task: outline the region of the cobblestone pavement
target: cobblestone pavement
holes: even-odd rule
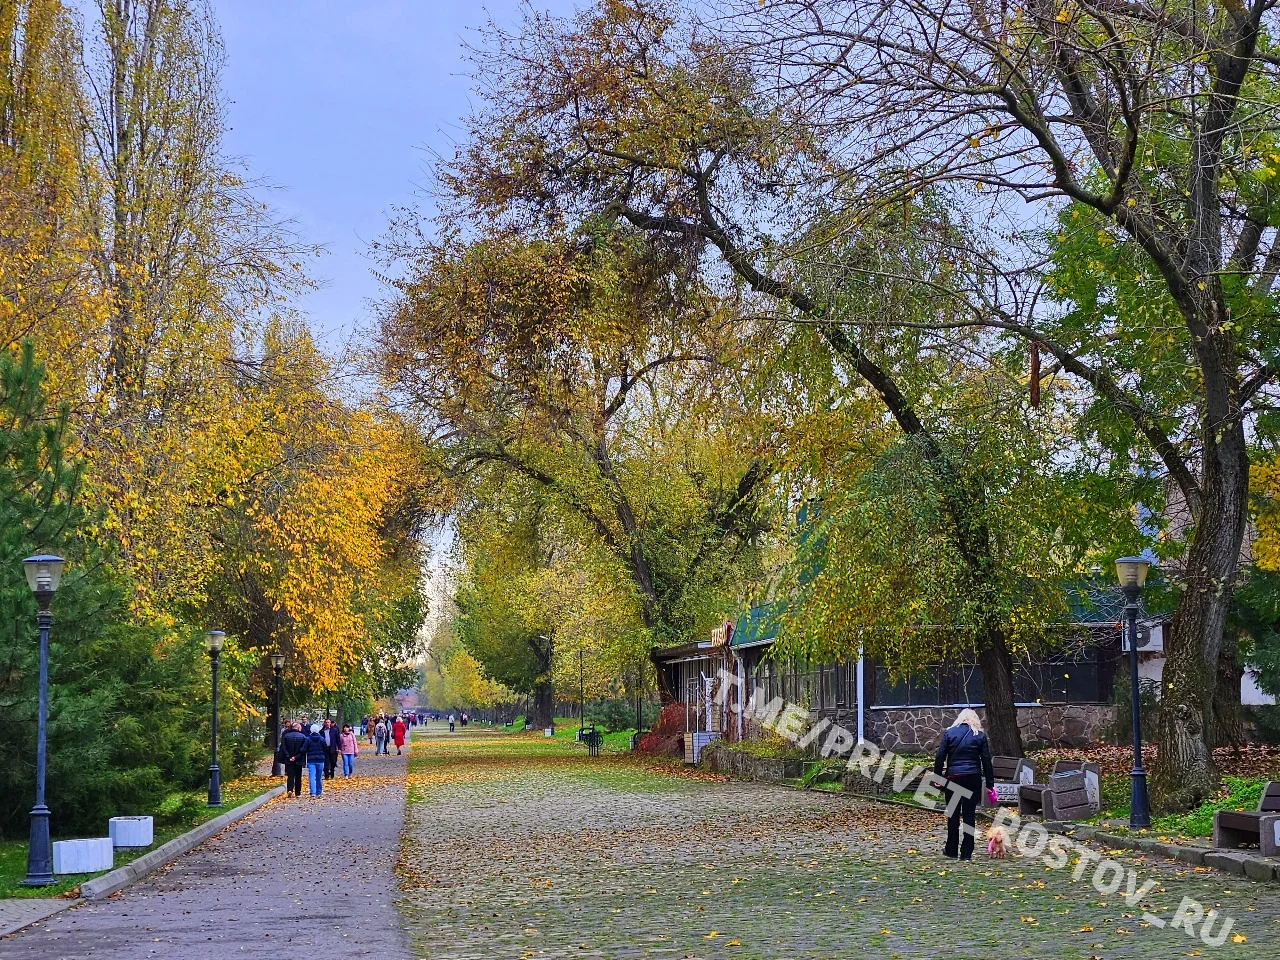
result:
[[[780,958],[944,958],[948,960],[1220,957],[1226,960],[1280,956],[1280,888],[1118,851],[1113,857],[1158,884],[1137,908],[1071,878],[1071,869],[1055,871],[1023,858],[956,864],[939,856],[938,818],[922,812],[827,795],[679,775],[619,757],[586,758],[577,747],[530,738],[466,734],[452,739],[432,738],[410,764],[408,813],[400,866],[405,924],[418,956],[438,960],[577,957]],[[1237,919],[1228,942],[1211,948],[1183,932],[1144,924],[1144,909],[1168,920],[1186,895]]]
[[[324,796],[314,800],[304,795],[298,800],[277,799],[165,868],[108,899],[79,906],[0,941],[0,960],[225,960],[229,958],[268,957],[272,960],[341,960],[367,957],[382,960],[404,960],[410,956],[395,907],[396,889],[393,870],[404,807],[404,757],[373,757],[371,748],[358,758],[356,779],[326,781]]]

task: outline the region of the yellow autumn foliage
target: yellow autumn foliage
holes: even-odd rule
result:
[[[1255,523],[1256,537],[1251,545],[1254,562],[1262,569],[1272,571],[1280,570],[1280,459],[1272,459],[1252,465],[1250,473],[1250,486],[1251,498],[1256,505]]]

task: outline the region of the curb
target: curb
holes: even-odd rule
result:
[[[122,867],[82,884],[80,890],[81,900],[97,900],[112,894],[181,856],[230,825],[242,819],[284,793],[285,786],[277,786],[254,799],[204,823],[138,858]]]
[[[1126,849],[1163,857],[1196,866],[1210,867],[1233,875],[1263,883],[1280,881],[1280,859],[1266,858],[1242,850],[1180,845],[1148,837],[1135,837],[1108,833],[1087,824],[1044,823],[1049,832],[1072,836],[1081,840],[1094,841],[1112,848]]]

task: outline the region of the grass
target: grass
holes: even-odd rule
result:
[[[123,866],[142,855],[219,815],[250,801],[276,785],[276,780],[263,777],[247,776],[222,784],[222,808],[207,807],[207,795],[202,792],[176,793],[167,797],[155,814],[154,843],[147,849],[116,852],[113,869]],[[49,898],[75,895],[79,885],[103,873],[94,873],[59,876],[56,883],[50,886],[30,888],[20,885],[26,874],[28,845],[25,841],[0,841],[0,898]]]
[[[1222,788],[1217,796],[1186,813],[1153,817],[1150,832],[1175,838],[1202,838],[1212,836],[1213,814],[1220,810],[1256,810],[1263,790],[1269,778],[1224,776]],[[1128,774],[1102,774],[1102,813],[1090,821],[1095,823],[1129,819],[1130,778]],[[1128,832],[1127,825],[1116,825],[1109,828],[1118,833]]]
[[[1157,817],[1152,820],[1152,830],[1164,834],[1175,834],[1192,837],[1208,837],[1212,835],[1213,815],[1217,810],[1257,810],[1266,779],[1225,776],[1223,780],[1223,787],[1218,796],[1185,814]]]
[[[544,740],[562,744],[567,743],[577,745],[577,737],[579,729],[579,720],[575,717],[562,717],[554,719],[555,731],[553,738],[545,738],[540,729],[531,729],[525,730],[522,724],[518,724],[514,727],[505,729],[501,727],[481,728],[494,733],[525,733],[531,736],[542,736]],[[602,743],[602,752],[625,752],[630,750],[630,738],[636,732],[633,727],[623,730],[604,732]],[[597,725],[597,730],[604,729]]]

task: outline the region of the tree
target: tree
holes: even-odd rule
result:
[[[467,575],[455,594],[458,613],[452,627],[464,651],[478,664],[485,679],[531,697],[530,725],[541,728],[553,725],[555,696],[552,675],[555,640],[546,606],[530,600],[521,581],[539,572],[540,556],[544,550],[537,511],[514,509],[506,515],[487,513],[471,521],[488,529],[482,534],[475,529],[459,537],[467,554]]]
[[[89,143],[81,200],[94,241],[94,260],[101,282],[114,299],[107,346],[100,370],[101,387],[113,407],[108,424],[133,431],[140,414],[181,414],[180,403],[234,353],[233,331],[240,317],[253,316],[304,283],[297,261],[309,254],[253,195],[243,178],[220,152],[225,123],[220,82],[223,52],[216,23],[205,0],[97,0],[97,38],[86,50],[88,96],[81,121]]]
[[[944,502],[948,494],[911,440],[885,431],[869,432],[860,416],[832,413],[797,442],[818,433],[836,451],[804,512],[793,569],[794,596],[777,649],[816,660],[848,656],[848,637],[897,674],[973,656],[975,630],[994,610],[1014,654],[1028,659],[1054,647],[1067,612],[1065,584],[1081,569],[1119,549],[1130,550],[1141,540],[1125,492],[1156,486],[1109,477],[1105,461],[1064,458],[1060,438],[1070,435],[1070,390],[1046,391],[1037,409],[1025,403],[1024,384],[996,367],[969,371],[939,401],[951,411],[941,435],[967,489],[981,490],[982,521],[991,532],[993,560],[986,596],[967,591],[968,575]]]
[[[69,561],[53,607],[55,619],[50,648],[48,797],[55,816],[53,827],[60,835],[100,827],[103,818],[124,813],[150,813],[173,788],[193,787],[204,777],[206,737],[191,737],[191,729],[208,716],[209,674],[197,631],[189,630],[180,638],[128,620],[128,587],[112,575],[107,559],[84,533],[83,459],[71,450],[74,441],[67,407],[49,409],[42,371],[28,340],[17,355],[0,353],[0,531],[0,706],[11,728],[10,759],[0,772],[0,834],[19,835],[25,830],[34,787],[38,658],[34,601],[21,569],[23,558],[39,552],[57,552]],[[230,775],[244,769],[248,755],[234,717],[224,713],[224,768]],[[227,651],[232,681],[238,678],[234,650]]]
[[[399,295],[388,306],[378,332],[377,360],[383,384],[419,416],[457,499],[457,512],[489,513],[496,495],[510,508],[515,495],[547,507],[550,558],[528,560],[526,569],[555,568],[552,558],[569,543],[589,544],[595,563],[620,569],[629,577],[644,630],[625,633],[640,649],[702,631],[742,602],[745,581],[758,572],[758,541],[769,525],[757,509],[768,474],[758,416],[742,407],[717,410],[717,398],[731,393],[742,365],[720,348],[721,304],[683,276],[676,265],[629,233],[608,224],[570,234],[526,241],[515,235],[411,245],[400,252],[410,266]],[[551,624],[537,623],[523,635],[538,674],[550,666],[552,651],[534,640]],[[523,689],[520,683],[498,674],[509,687]],[[596,584],[615,580],[602,571]]]
[[[1035,209],[1067,199],[1094,218],[1099,247],[1121,244],[1138,252],[1150,295],[1170,303],[1180,324],[1173,330],[1150,318],[1076,312],[1066,321],[1009,295],[1022,272],[1014,262],[1003,275],[1011,284],[971,299],[973,324],[1017,335],[1048,352],[1064,372],[1086,383],[1150,450],[1186,504],[1192,524],[1167,656],[1154,783],[1164,805],[1194,804],[1212,793],[1218,776],[1212,760],[1215,680],[1245,526],[1248,476],[1247,434],[1259,402],[1275,385],[1273,286],[1280,263],[1274,200],[1277,59],[1270,51],[1277,13],[1269,0],[1190,7],[1075,1],[960,4],[931,0],[879,5],[820,0],[771,3],[755,26],[754,41],[772,46],[770,58],[789,93],[842,147],[842,161],[830,189],[852,187],[848,201],[862,210],[896,207],[920,189],[946,187],[965,203],[993,197],[985,210],[999,221],[999,201],[1015,196]],[[1134,364],[1134,342],[1161,345],[1161,355],[1194,385],[1187,405],[1161,403],[1153,371]]]
[[[678,262],[699,265],[707,277],[727,269],[753,305],[772,320],[810,325],[854,392],[874,397],[932,472],[965,574],[964,593],[979,598],[990,596],[994,583],[992,534],[985,522],[981,490],[967,489],[930,406],[931,377],[913,380],[910,349],[900,349],[875,331],[880,318],[867,316],[856,299],[839,295],[848,270],[840,249],[851,237],[892,260],[900,249],[922,255],[922,232],[909,225],[913,203],[874,223],[855,225],[831,216],[833,203],[804,188],[830,173],[830,149],[802,112],[766,95],[751,61],[705,30],[677,17],[666,2],[602,2],[569,22],[531,14],[517,34],[490,28],[487,47],[476,52],[476,74],[485,108],[470,121],[470,138],[441,176],[447,197],[459,215],[476,222],[497,221],[533,234],[563,222],[581,222],[604,215],[626,222]],[[1022,752],[1012,691],[1012,658],[999,604],[992,595],[973,634],[986,685],[988,720],[994,747],[1005,754]],[[792,243],[809,253],[803,261],[786,256]],[[820,270],[832,245],[835,269]],[[813,221],[826,221],[825,230],[810,230]]]

